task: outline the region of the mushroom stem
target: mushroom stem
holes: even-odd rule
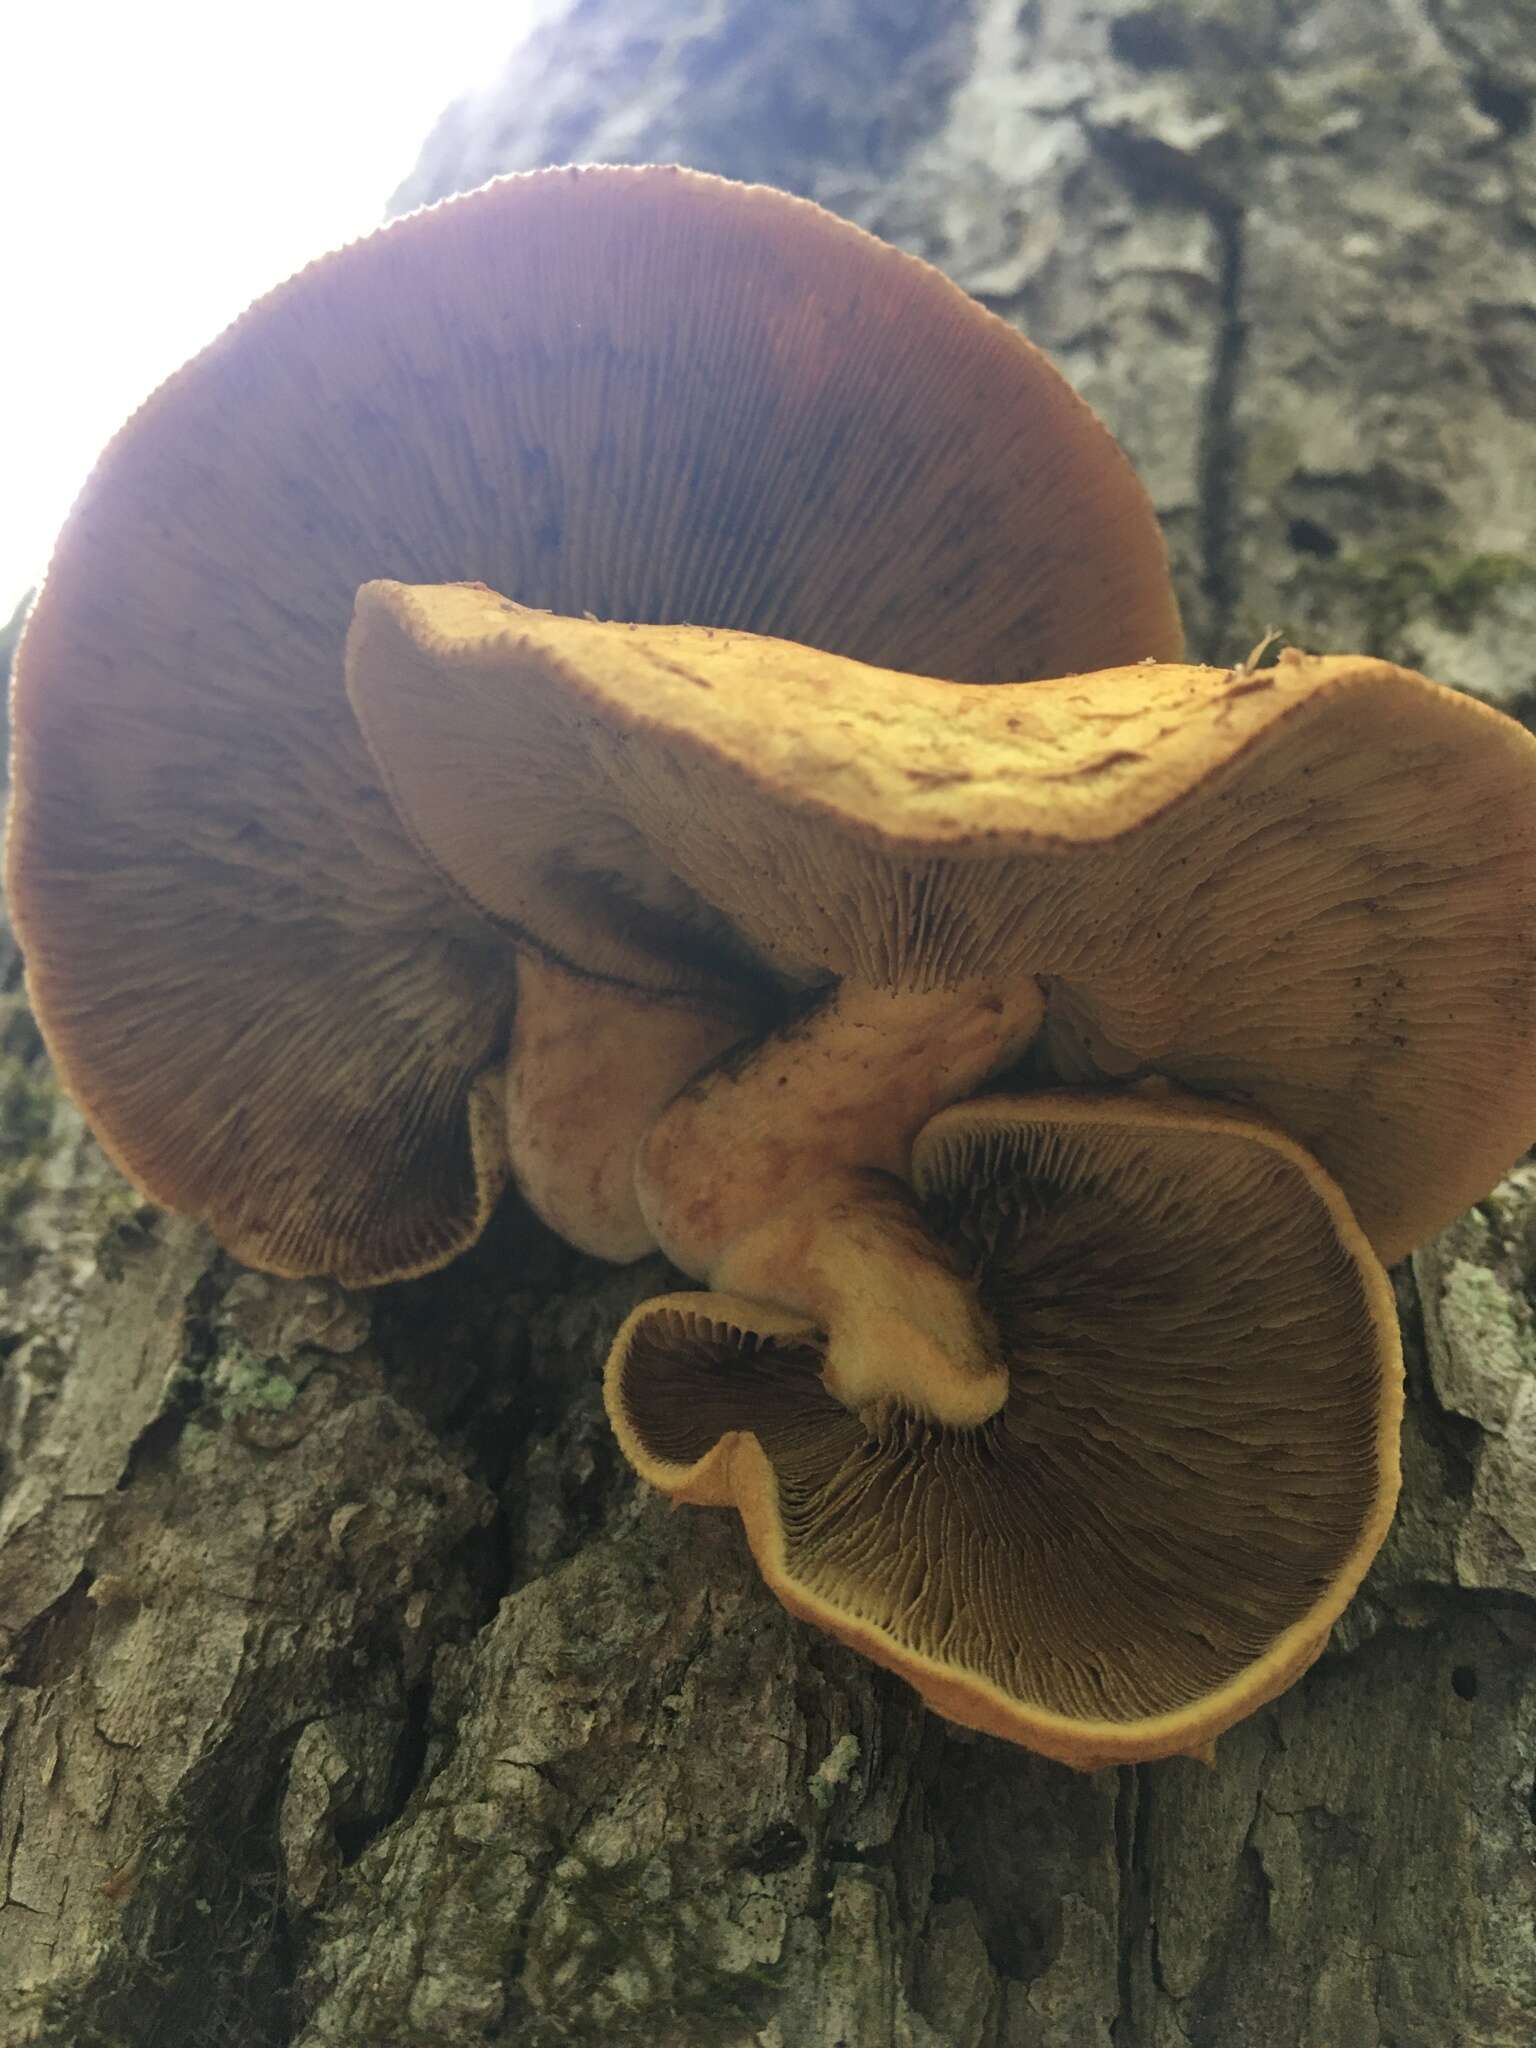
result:
[[[1010,1384],[999,1341],[971,1283],[923,1223],[910,1188],[882,1173],[840,1170],[827,1175],[731,1245],[710,1276],[713,1286],[813,1318],[826,1332],[822,1384],[848,1408],[860,1412],[891,1399],[937,1422],[956,1427],[979,1425],[1003,1407]]]
[[[640,1147],[636,1175],[640,1209],[666,1255],[696,1278],[812,1317],[828,1331],[827,1386],[852,1408],[890,1396],[946,1423],[981,1422],[1002,1404],[1007,1384],[974,1292],[926,1230],[904,1186],[915,1135],[938,1110],[966,1096],[1021,1055],[1041,1023],[1042,999],[1033,981],[1005,990],[970,981],[949,989],[898,993],[845,983],[816,1010],[695,1081],[668,1106]]]
[[[619,1264],[635,1260],[656,1248],[657,1239],[640,1206],[635,1185],[635,1157],[646,1132],[680,1087],[751,1029],[741,1017],[713,1008],[691,1007],[575,975],[538,956],[523,955],[518,962],[517,1005],[506,1069],[506,1130],[512,1171],[521,1193],[543,1221],[578,1249]]]

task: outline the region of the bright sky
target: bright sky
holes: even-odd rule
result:
[[[437,116],[459,94],[496,76],[542,6],[539,0],[306,0],[273,0],[239,11],[200,0],[43,0],[8,13],[4,35],[5,102],[0,127],[0,621],[43,568],[54,534],[99,449],[143,397],[262,291],[317,254],[374,226]]]

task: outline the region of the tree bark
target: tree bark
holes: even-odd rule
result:
[[[243,1273],[194,1228],[144,1207],[104,1164],[44,1069],[10,941],[0,941],[0,1655],[0,2043],[414,2048],[476,2042],[673,2044],[690,2048],[1513,2048],[1536,2037],[1536,1328],[1536,1166],[1528,1165],[1397,1274],[1411,1382],[1403,1508],[1382,1556],[1324,1659],[1297,1688],[1223,1739],[1215,1770],[1184,1761],[1080,1775],[928,1717],[901,1685],[786,1616],[761,1589],[733,1517],[668,1507],[628,1477],[603,1423],[596,1372],[621,1315],[675,1280],[657,1260],[620,1272],[580,1259],[509,1204],[477,1251],[436,1277],[363,1295]],[[538,32],[492,89],[445,115],[397,203],[412,205],[501,170],[569,159],[675,159],[804,191],[926,256],[1045,345],[1121,436],[1166,519],[1196,653],[1233,661],[1275,623],[1305,646],[1383,651],[1527,714],[1536,703],[1536,123],[1527,0],[806,0],[578,0]]]

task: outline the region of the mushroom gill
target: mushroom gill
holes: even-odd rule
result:
[[[1390,1287],[1337,1189],[1300,1148],[1266,1126],[1176,1099],[1043,1096],[964,1103],[936,1118],[917,1143],[913,1175],[930,1228],[971,1272],[1010,1373],[1007,1403],[987,1423],[946,1429],[889,1400],[850,1410],[827,1392],[815,1329],[729,1295],[670,1295],[636,1310],[610,1353],[606,1399],[623,1448],[642,1475],[680,1500],[738,1507],[763,1576],[786,1606],[904,1676],[939,1713],[1083,1767],[1203,1751],[1214,1736],[1289,1684],[1315,1657],[1382,1539],[1395,1501],[1402,1370]]]
[[[516,949],[652,988],[725,997],[762,968],[599,790],[513,923],[426,861],[388,800],[343,692],[343,648],[359,587],[383,577],[433,587],[473,581],[568,615],[711,622],[982,682],[1180,651],[1164,546],[1146,493],[1107,432],[1039,351],[932,268],[801,199],[674,168],[600,167],[512,176],[413,215],[320,259],[264,297],[142,405],[99,459],[63,531],[17,654],[8,889],[36,1013],[59,1071],[119,1166],[156,1199],[205,1219],[227,1247],[258,1266],[376,1281],[443,1263],[477,1237],[507,1172],[497,1074],[512,1024]]]

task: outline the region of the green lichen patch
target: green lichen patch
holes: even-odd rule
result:
[[[823,1808],[831,1805],[839,1788],[847,1783],[855,1769],[860,1755],[860,1746],[857,1736],[845,1732],[810,1778],[808,1788],[814,1803]]]
[[[244,1354],[243,1350],[221,1360],[214,1388],[222,1414],[228,1419],[251,1412],[280,1413],[290,1409],[298,1397],[299,1386],[292,1378],[249,1353]]]
[[[206,1428],[252,1415],[275,1415],[287,1412],[298,1399],[306,1374],[292,1372],[294,1361],[263,1358],[231,1334],[222,1332],[216,1353],[205,1369],[198,1421]]]

